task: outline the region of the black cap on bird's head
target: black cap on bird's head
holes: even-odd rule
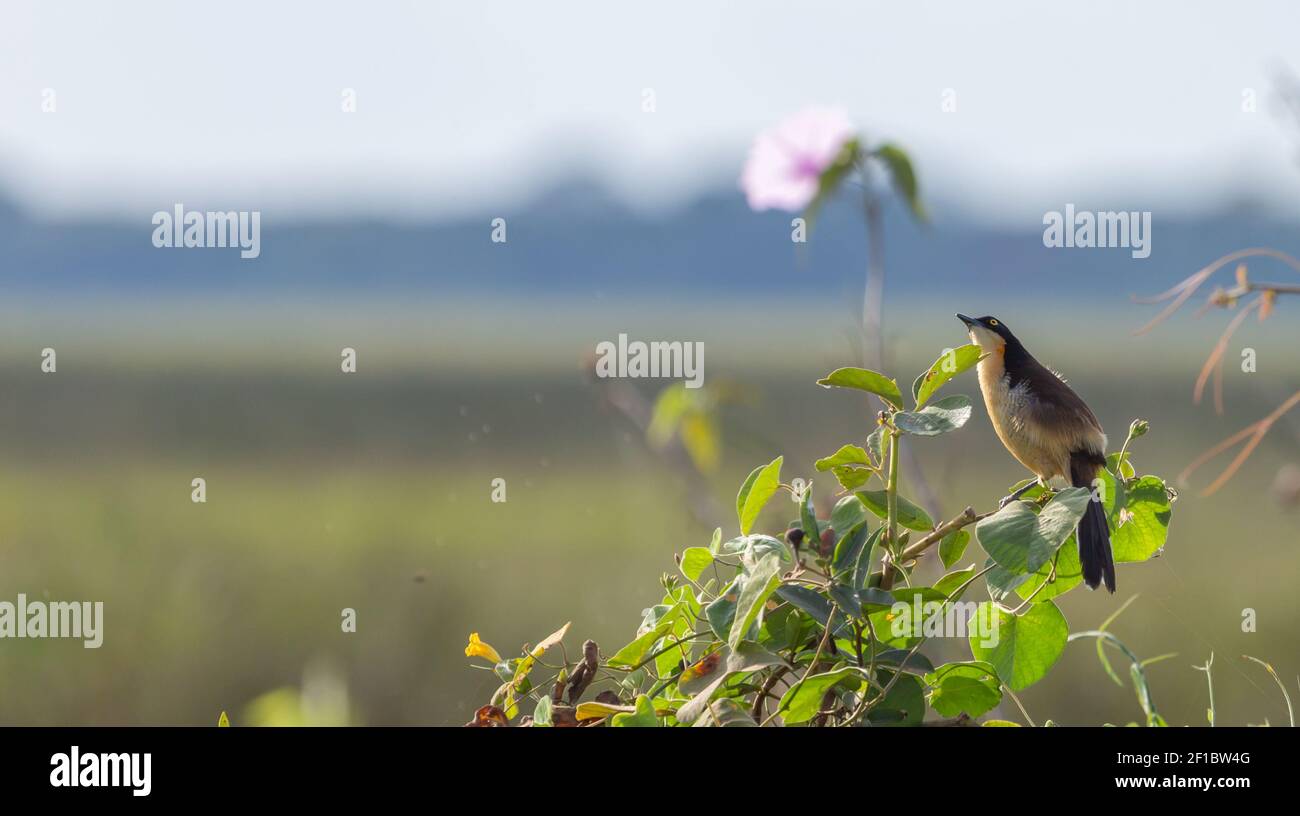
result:
[[[1005,345],[1019,346],[1019,342],[1003,322],[989,315],[975,319],[959,313],[955,316],[964,323],[973,340],[982,347]]]

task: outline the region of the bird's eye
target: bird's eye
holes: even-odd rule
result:
[[[990,319],[989,321],[989,325],[993,327],[995,327],[999,325],[999,321],[995,319]]]

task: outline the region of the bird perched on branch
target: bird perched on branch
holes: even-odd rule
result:
[[[1046,486],[1049,480],[1060,476],[1076,487],[1092,489],[1094,480],[1104,464],[1107,439],[1094,413],[1063,379],[1037,361],[1001,321],[991,316],[973,318],[957,314],[985,356],[978,364],[978,380],[994,430],[1008,451]],[[1076,531],[1083,579],[1091,589],[1104,582],[1108,591],[1115,592],[1115,571],[1107,520],[1102,503],[1094,491]],[[1032,482],[1003,500],[1003,506],[1033,486]]]

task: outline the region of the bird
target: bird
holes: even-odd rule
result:
[[[1113,594],[1116,586],[1114,562],[1105,510],[1092,484],[1105,464],[1107,438],[1095,414],[1062,377],[1038,362],[1003,322],[992,316],[973,318],[960,314],[955,315],[965,325],[971,340],[984,354],[977,365],[978,381],[990,419],[1001,442],[1016,459],[1038,477],[1038,483],[1046,487],[1050,479],[1061,477],[1076,487],[1087,487],[1093,493],[1076,530],[1083,580],[1091,590],[1102,584]],[[1002,506],[1016,499],[1036,483],[1032,482],[1002,500]]]

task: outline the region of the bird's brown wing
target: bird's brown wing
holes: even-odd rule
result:
[[[1025,378],[1032,397],[1025,406],[1024,421],[1036,431],[1040,438],[1058,448],[1066,458],[1073,451],[1081,449],[1104,456],[1106,440],[1101,426],[1095,415],[1083,400],[1063,380],[1041,365],[1036,365]]]

